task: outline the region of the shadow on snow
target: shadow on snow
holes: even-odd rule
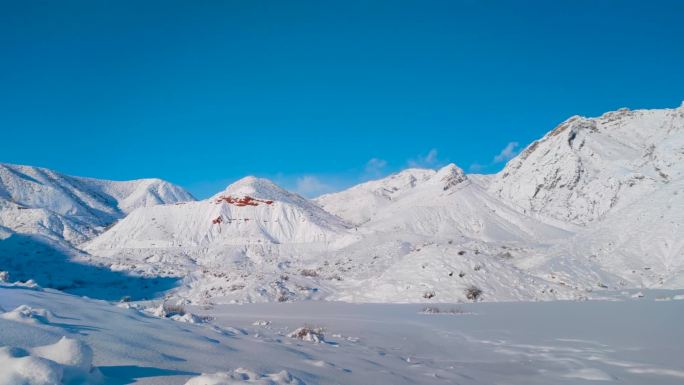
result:
[[[99,366],[98,368],[102,374],[106,377],[106,383],[112,385],[118,385],[131,384],[142,378],[156,377],[161,376],[197,376],[199,373],[176,370],[163,369],[152,367],[144,367],[132,365],[125,365],[123,366]]]
[[[131,300],[153,299],[161,293],[174,287],[178,284],[178,278],[168,277],[144,277],[134,276],[124,272],[111,271],[108,267],[89,264],[72,260],[69,249],[61,246],[40,236],[19,234],[14,234],[0,242],[0,270],[9,272],[11,281],[24,281],[32,279],[41,286],[60,290],[73,294],[85,296],[92,298],[108,300],[118,300],[128,296]]]

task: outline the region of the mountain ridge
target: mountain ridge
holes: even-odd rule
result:
[[[574,116],[561,123],[508,162],[500,172],[488,175],[468,174],[453,163],[434,169],[409,169],[310,200],[285,189],[266,179],[249,176],[238,180],[206,200],[182,202],[173,190],[156,197],[154,188],[142,186],[140,195],[121,187],[114,189],[120,199],[110,198],[129,212],[104,232],[70,237],[84,240],[81,258],[97,260],[113,269],[149,277],[177,277],[183,281],[167,294],[189,303],[285,301],[325,299],[359,302],[441,302],[470,301],[467,291],[476,286],[486,301],[573,299],[587,298],[596,290],[648,287],[678,288],[684,285],[684,105],[674,109],[650,110],[618,110],[593,118]],[[78,221],[89,216],[75,203],[58,201],[52,209],[65,213],[64,231],[79,232]],[[111,184],[90,181],[92,191],[111,197]],[[0,214],[10,212],[1,205],[12,205],[0,192]],[[155,205],[162,197],[176,204]],[[77,178],[68,180],[71,184],[86,183]],[[14,221],[23,220],[16,208]]]

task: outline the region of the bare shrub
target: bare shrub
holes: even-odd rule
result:
[[[324,329],[319,327],[313,327],[306,325],[299,328],[288,334],[289,338],[299,339],[303,341],[311,342],[320,343],[325,341],[324,334]]]
[[[421,312],[421,313],[426,314],[437,314],[441,313],[441,311],[438,307],[432,306],[425,306]]]
[[[477,301],[482,295],[482,290],[476,286],[472,285],[471,285],[465,289],[466,298],[469,300],[473,301]]]
[[[307,277],[318,277],[318,273],[316,270],[310,269],[303,269],[299,271],[301,275]]]
[[[498,254],[498,257],[504,259],[513,259],[513,255],[508,251]]]
[[[234,284],[230,286],[229,290],[232,291],[236,291],[241,290],[245,288],[245,285],[243,284]]]
[[[181,304],[172,304],[165,302],[163,306],[164,313],[168,316],[176,315],[180,315],[181,316],[186,314],[185,307]]]
[[[444,309],[434,306],[425,306],[421,312],[423,314],[466,314],[466,313],[463,309],[458,307],[454,307],[446,309]]]

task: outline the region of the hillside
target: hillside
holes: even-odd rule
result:
[[[181,188],[170,183],[159,179],[145,179],[129,181],[112,181],[68,176],[46,168],[6,164],[0,164],[0,225],[24,234],[40,234],[59,241],[64,240],[74,244],[80,243],[102,232],[104,228],[139,207],[195,200],[190,194]]]

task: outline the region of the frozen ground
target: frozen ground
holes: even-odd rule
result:
[[[189,384],[261,383],[266,384],[578,384],[602,381],[629,384],[681,384],[684,380],[684,329],[680,326],[684,315],[683,291],[644,291],[641,298],[634,292],[616,293],[602,301],[515,303],[437,304],[426,315],[421,304],[353,304],[318,301],[232,305],[185,309],[196,315],[185,319],[198,321],[202,315],[214,318],[208,322],[195,324],[157,318],[132,308],[54,291],[6,285],[0,287],[0,347],[0,384],[18,384],[24,363],[42,363],[55,376],[61,373],[64,383],[98,382],[109,384],[183,384],[202,373],[219,374],[192,379]],[[287,335],[304,325],[314,330],[312,334],[302,333],[304,341]],[[92,349],[92,370],[87,352]]]

